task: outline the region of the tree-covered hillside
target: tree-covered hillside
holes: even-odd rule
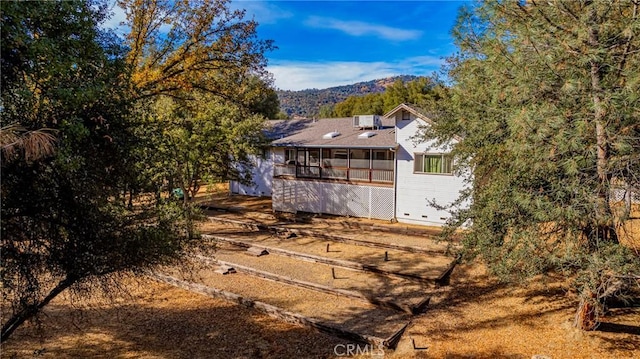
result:
[[[324,89],[310,89],[298,91],[285,91],[281,90],[277,91],[278,96],[280,103],[280,110],[289,117],[298,116],[303,116],[310,117],[319,115],[323,107],[330,107],[352,96],[384,92],[386,88],[398,80],[406,82],[416,79],[416,76],[408,75],[398,76],[374,80]]]

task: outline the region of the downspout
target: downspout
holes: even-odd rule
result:
[[[397,152],[398,146],[396,143],[396,147],[392,148],[391,150],[394,155],[394,171],[393,178],[394,176],[393,193],[393,217],[391,220],[392,223],[396,223],[398,222],[396,214],[397,214],[397,185],[398,181],[397,174],[398,173],[397,168],[398,159],[397,158]]]

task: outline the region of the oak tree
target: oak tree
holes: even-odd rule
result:
[[[137,141],[132,131],[135,125],[130,115],[134,96],[130,91],[128,66],[125,61],[125,50],[116,37],[99,30],[98,25],[106,15],[106,4],[79,1],[35,2],[3,2],[1,6],[2,61],[1,118],[2,159],[1,214],[1,240],[2,262],[0,269],[3,301],[2,341],[6,340],[20,325],[38,313],[54,298],[66,289],[75,290],[105,282],[126,271],[137,271],[174,260],[182,253],[184,243],[178,216],[168,208],[142,205],[132,210],[125,207],[121,198],[127,179],[133,178],[130,154]]]

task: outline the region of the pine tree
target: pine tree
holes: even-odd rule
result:
[[[460,203],[470,200],[468,209],[457,211],[449,229],[472,223],[464,238],[467,255],[480,255],[502,279],[559,270],[575,278],[581,301],[576,325],[584,329],[593,329],[607,299],[613,295],[624,293],[638,276],[639,257],[621,242],[616,228],[628,220],[628,213],[613,205],[611,194],[616,186],[638,187],[640,167],[640,37],[639,2],[624,2],[572,1],[489,2],[466,7],[461,11],[454,33],[460,53],[449,60],[449,76],[452,81],[451,98],[441,107],[438,123],[428,135],[447,140],[458,134],[464,139],[454,148],[458,169],[471,168],[469,180],[472,189],[461,196]]]

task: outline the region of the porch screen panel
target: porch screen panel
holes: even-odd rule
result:
[[[394,155],[392,151],[386,150],[374,150],[373,152],[372,169],[387,170],[394,170],[394,159],[393,161]]]
[[[355,149],[350,150],[350,163],[349,168],[357,168],[366,169],[370,168],[370,152],[367,148],[367,150]]]

